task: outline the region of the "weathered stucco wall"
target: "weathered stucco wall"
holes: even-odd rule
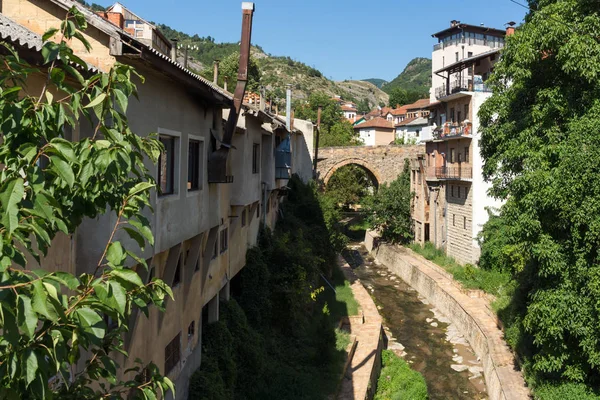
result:
[[[497,326],[497,320],[494,314],[485,305],[486,300],[479,298],[475,299],[468,296],[452,283],[450,276],[438,267],[416,256],[408,249],[382,244],[377,247],[377,238],[372,234],[368,232],[366,242],[367,246],[372,252],[376,259],[409,284],[453,322],[468,341],[475,352],[482,360],[487,389],[490,400],[519,400],[528,398],[528,390],[520,373],[516,369],[513,356],[503,339],[502,332]]]

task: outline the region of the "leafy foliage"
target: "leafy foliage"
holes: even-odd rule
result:
[[[172,382],[161,376],[156,365],[138,366],[130,371],[131,381],[117,380],[118,366],[111,355],[117,352],[124,354],[123,340],[134,306],[146,313],[152,304],[162,309],[166,296],[172,296],[170,288],[159,279],[145,285],[137,271],[147,266],[145,262],[115,239],[116,232],[122,229],[143,248],[147,242],[154,244],[149,222],[141,213],[149,204],[149,191],[156,185],[144,164],[145,157],[156,162],[161,147],[157,139],[137,137],[128,126],[126,115],[129,97],[138,95],[131,79],[135,72],[131,67],[117,64],[108,73],[86,74],[87,66],[67,45],[68,41],[79,40],[89,49],[89,44],[78,29],[86,29],[85,17],[74,6],[59,29],[52,29],[43,36],[45,40],[55,35],[60,38],[58,42],[46,41],[43,46],[44,70],[29,65],[8,45],[2,44],[8,54],[3,59],[5,68],[0,69],[0,128],[3,138],[0,148],[0,163],[3,167],[0,178],[0,398],[63,399],[81,399],[105,397],[120,398],[130,395],[140,398],[153,398],[173,388]],[[75,276],[70,273],[28,269],[27,256],[33,257],[43,268],[48,249],[57,233],[72,234],[84,218],[94,218],[108,211],[115,212],[117,221],[105,249],[94,270]],[[88,122],[93,128],[94,136],[75,142],[65,140],[64,133],[67,129]],[[38,96],[31,95],[27,77],[47,75],[46,82]],[[115,327],[107,327],[108,317],[115,323]]]
[[[320,136],[319,147],[344,146],[352,146],[360,144],[359,138],[355,133],[352,124],[343,118],[343,114],[341,108],[338,103],[325,93],[312,93],[307,102],[296,106],[295,111],[295,117],[301,119],[310,120],[316,123],[318,115],[318,107],[322,106],[321,123],[321,132]]]
[[[225,78],[227,78],[232,91],[237,81],[240,54],[238,49],[238,51],[231,54],[220,62],[219,85],[223,88]],[[261,73],[258,65],[255,59],[251,56],[249,60],[248,69],[248,77],[247,90],[251,92],[258,92],[260,87]],[[202,75],[211,80],[213,79],[213,69],[212,66],[201,73]]]
[[[408,363],[399,357],[390,350],[383,350],[382,355],[382,362],[383,366],[377,384],[377,391],[374,397],[375,400],[385,400],[389,399],[398,400],[402,399],[421,400],[427,400],[428,396],[426,383],[424,377],[418,372],[411,369]]]
[[[390,107],[395,107],[399,105],[404,105],[411,104],[420,99],[428,97],[428,93],[421,91],[408,91],[399,87],[397,87],[389,91],[390,97],[389,103]]]
[[[371,178],[364,168],[354,165],[347,165],[337,170],[329,181],[326,189],[328,195],[333,197],[337,203],[346,209],[353,205],[359,204],[364,197],[369,195],[375,191],[377,182],[373,182]]]
[[[295,175],[290,181],[290,194],[283,206],[283,216],[273,234],[263,230],[257,247],[248,252],[246,267],[240,272],[241,288],[228,303],[221,303],[222,316],[219,322],[208,326],[203,338],[202,367],[193,375],[190,387],[190,399],[254,399],[277,398],[312,399],[326,398],[335,388],[343,363],[345,352],[336,349],[336,334],[327,303],[319,293],[325,289],[315,289],[321,282],[320,273],[330,275],[336,253],[329,242],[328,233],[313,187],[303,184]],[[347,315],[334,296],[327,296],[336,311],[336,317]]]
[[[403,171],[398,178],[389,184],[385,183],[381,185],[375,195],[371,197],[366,197],[363,204],[363,208],[368,218],[371,228],[380,231],[382,238],[391,242],[400,243],[407,243],[411,241],[413,237],[413,233],[411,213],[411,208],[412,194],[410,190],[410,170],[409,161],[405,160]]]
[[[514,35],[507,38],[507,46],[491,80],[495,92],[479,112],[483,128],[481,143],[485,177],[493,183],[492,194],[506,201],[497,219],[490,221],[491,226],[500,226],[503,238],[483,242],[484,265],[504,268],[512,273],[519,285],[513,306],[513,322],[521,334],[520,341],[529,344],[530,354],[525,354],[530,376],[535,375],[537,380],[582,382],[597,385],[600,379],[600,309],[598,301],[600,297],[599,251],[600,247],[600,177],[597,172],[600,162],[596,133],[600,119],[600,83],[598,79],[600,55],[600,6],[596,1],[540,0],[530,2],[534,10]]]

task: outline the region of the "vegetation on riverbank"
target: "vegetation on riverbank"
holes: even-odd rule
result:
[[[256,247],[248,251],[246,267],[241,271],[239,288],[232,292],[233,299],[220,304],[220,321],[206,326],[203,335],[202,366],[191,378],[189,399],[263,399],[267,398],[312,399],[325,398],[335,391],[346,357],[345,349],[350,341],[349,335],[335,329],[340,318],[356,312],[356,303],[342,275],[333,268],[336,262],[336,245],[329,240],[335,236],[328,229],[315,189],[294,177],[288,184],[290,192],[286,201],[282,205],[282,217],[273,232],[263,231]],[[338,292],[333,292],[323,280],[322,275],[331,279]],[[335,215],[328,212],[328,218],[334,223]]]
[[[411,369],[408,363],[390,350],[384,350],[382,353],[382,359],[383,367],[377,385],[377,391],[373,400],[397,400],[401,399],[420,400],[424,400],[428,399],[427,387],[424,377],[418,372]]]

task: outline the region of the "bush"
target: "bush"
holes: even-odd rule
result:
[[[409,367],[408,363],[389,350],[384,350],[382,354],[382,359],[383,367],[377,383],[377,391],[374,398],[376,400],[399,400],[403,399],[418,400],[424,400],[428,399],[427,386],[423,376]]]

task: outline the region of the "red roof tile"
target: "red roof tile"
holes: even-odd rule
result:
[[[355,111],[356,113],[357,109],[351,106],[347,106],[345,105],[341,106],[341,108],[343,111]]]
[[[398,127],[403,126],[415,120],[420,117],[413,117],[411,118],[407,118],[401,122],[395,125],[395,127]]]
[[[430,102],[430,100],[429,99],[421,99],[409,105],[406,105],[407,110],[420,109],[428,108],[426,107],[429,106]]]
[[[394,128],[393,123],[385,119],[380,117],[377,117],[355,126],[354,129],[373,128],[392,129]]]
[[[392,115],[397,116],[403,115],[406,114],[408,109],[407,110],[406,106],[402,106],[402,107],[397,108],[393,110],[392,111]]]

